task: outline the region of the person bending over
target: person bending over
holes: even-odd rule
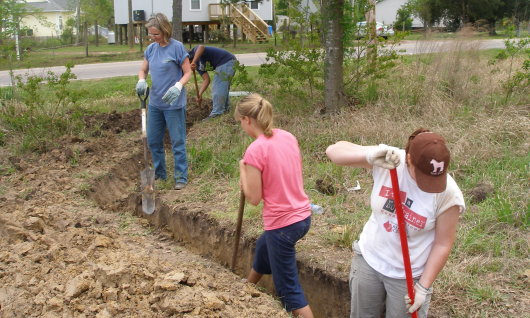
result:
[[[204,92],[208,87],[210,83],[210,79],[207,68],[211,67],[215,74],[213,81],[212,96],[212,101],[213,105],[212,110],[207,119],[216,117],[228,112],[230,107],[229,102],[229,94],[231,82],[235,74],[235,68],[236,58],[232,53],[220,48],[198,45],[189,51],[192,70],[197,70],[203,79],[203,81],[198,93],[200,103]]]

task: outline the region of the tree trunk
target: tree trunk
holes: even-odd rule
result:
[[[181,42],[183,42],[182,30],[182,0],[173,0],[173,5],[172,28],[173,38]]]
[[[324,76],[325,85],[324,98],[324,107],[322,111],[326,113],[333,113],[338,112],[339,108],[343,103],[344,99],[343,86],[343,60],[344,56],[343,45],[343,27],[341,23],[343,16],[344,0],[323,0],[322,7],[322,13],[323,29],[325,33],[325,47]]]
[[[76,46],[79,45],[80,41],[81,33],[80,14],[80,0],[78,0],[76,6],[76,32]]]
[[[88,45],[89,47],[88,40],[88,25],[86,21],[84,23],[84,31],[85,49],[85,57],[87,57],[89,56]]]
[[[232,30],[233,38],[233,48],[236,48],[237,40],[237,26],[234,24],[232,24],[233,28]]]
[[[134,31],[133,26],[132,7],[132,0],[128,0],[128,37],[129,47],[132,48],[133,48],[134,44]]]
[[[96,20],[94,24],[95,30],[95,44],[97,48],[99,45],[99,34],[98,25],[98,21]]]
[[[494,19],[489,19],[489,21],[488,21],[490,25],[489,31],[489,35],[492,36],[493,36],[497,35],[496,30],[496,20]]]

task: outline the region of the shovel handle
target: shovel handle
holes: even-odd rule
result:
[[[200,107],[200,102],[199,91],[197,79],[196,75],[196,71],[194,69],[193,71],[194,81],[196,90],[197,100],[197,101]]]
[[[411,268],[407,237],[406,230],[406,223],[402,207],[402,202],[396,168],[390,170],[390,173],[392,185],[392,190],[394,199],[394,203],[398,224],[399,233],[404,265],[407,284],[407,288],[409,297],[413,304],[414,300],[414,286]],[[412,318],[417,318],[417,311],[410,314]]]
[[[245,196],[243,190],[241,190],[240,195],[240,201],[239,205],[238,218],[236,228],[236,234],[234,244],[234,249],[231,266],[231,271],[235,271],[237,256],[242,226],[243,215],[245,203]]]

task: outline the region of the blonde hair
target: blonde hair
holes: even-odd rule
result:
[[[167,16],[162,13],[156,13],[155,15],[151,16],[145,26],[147,29],[151,27],[153,27],[159,30],[162,34],[164,38],[165,42],[168,42],[172,35],[172,26],[167,17]]]
[[[272,131],[273,125],[273,111],[271,103],[258,94],[252,94],[247,96],[240,100],[235,109],[234,117],[237,121],[242,117],[246,116],[252,118],[254,118],[259,126],[263,131],[265,136],[271,137],[273,133]]]

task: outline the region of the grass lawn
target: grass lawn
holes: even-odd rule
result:
[[[143,51],[138,43],[131,48],[127,45],[118,45],[100,44],[99,46],[91,45],[88,48],[88,56],[84,46],[74,46],[54,48],[39,49],[23,53],[21,61],[12,61],[12,69],[58,66],[64,65],[69,62],[75,63],[73,65],[82,64],[112,62],[134,60],[142,59],[146,44],[142,46]],[[271,38],[268,43],[264,43],[256,44],[248,42],[238,42],[234,48],[233,42],[219,43],[209,43],[205,45],[223,48],[235,54],[247,53],[264,52],[271,47],[282,48],[282,41],[279,36],[275,39]],[[0,70],[8,70],[10,66],[9,61],[0,59]],[[185,48],[190,49],[195,46],[204,43],[185,43]]]
[[[91,45],[88,48],[88,55],[85,46],[74,46],[37,49],[23,53],[21,61],[0,59],[0,70],[18,69],[40,67],[60,66],[70,62],[75,65],[82,64],[112,62],[143,59],[143,51],[149,43],[144,43],[141,48],[139,44],[135,44],[131,49],[128,45],[112,44],[100,44],[99,46]],[[248,41],[238,41],[235,46],[230,40],[223,43],[209,43],[205,45],[223,48],[235,54],[265,52],[270,48],[281,50],[290,48],[290,44],[283,41],[283,34],[277,33],[266,43],[252,43]],[[457,33],[447,32],[433,32],[426,34],[421,31],[415,31],[407,34],[404,38],[406,40],[432,40],[455,39],[461,36],[461,32]],[[465,35],[470,39],[485,39],[506,38],[506,34],[501,31],[499,31],[497,36],[489,36],[487,32],[475,32]],[[195,46],[204,43],[185,43],[185,48],[190,49]]]

